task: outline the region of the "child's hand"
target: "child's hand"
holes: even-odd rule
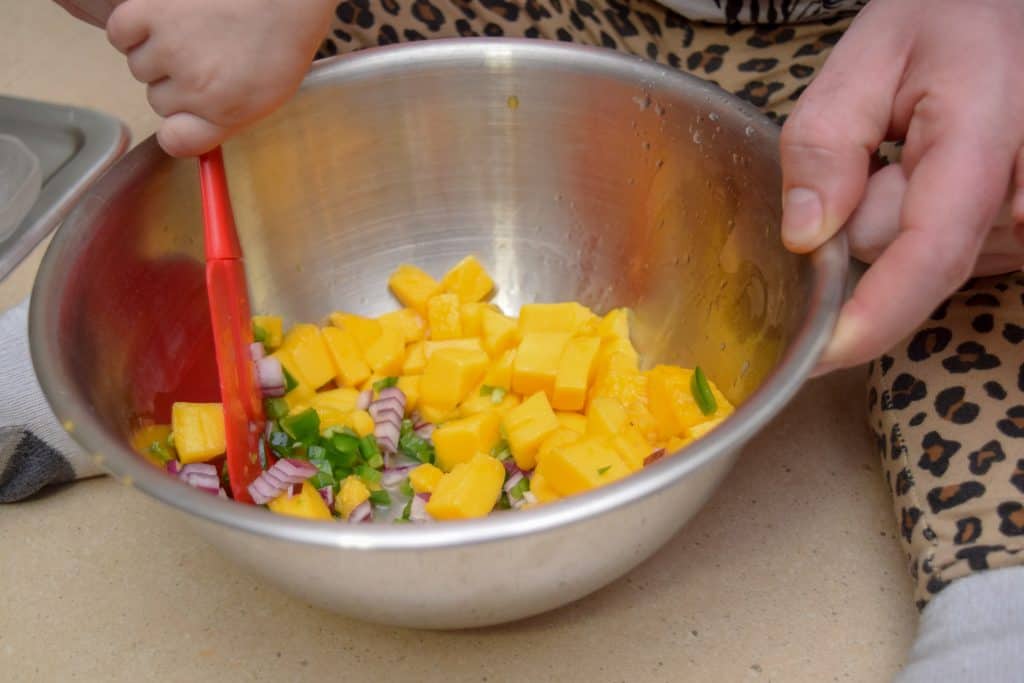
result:
[[[192,156],[212,149],[235,131],[271,112],[293,94],[310,67],[316,48],[326,33],[335,0],[124,0],[110,15],[105,27],[111,44],[127,56],[128,66],[136,79],[148,85],[147,97],[155,112],[165,119],[157,134],[160,145],[172,156]]]
[[[1024,223],[1024,7],[1020,0],[874,0],[856,19],[783,127],[781,148],[784,192],[783,237],[788,247],[801,253],[819,246],[848,221],[852,246],[873,263],[844,307],[834,336],[819,366],[819,372],[863,362],[888,350],[918,325],[977,269],[980,273],[1010,270],[1024,266],[1022,230],[1012,225]],[[901,162],[868,178],[869,158],[883,140],[906,139]],[[1011,198],[1009,226],[990,231],[1009,190]],[[1016,190],[1011,185],[1016,167]]]

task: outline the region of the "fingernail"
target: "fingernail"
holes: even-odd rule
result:
[[[816,192],[807,188],[797,187],[789,190],[785,193],[783,204],[782,235],[784,240],[789,246],[800,249],[810,249],[817,246],[816,239],[822,229],[823,212],[821,200]]]

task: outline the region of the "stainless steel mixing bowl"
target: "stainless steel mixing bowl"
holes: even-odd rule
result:
[[[32,355],[44,390],[59,418],[110,473],[174,508],[222,551],[277,586],[314,604],[365,620],[417,627],[472,627],[513,620],[563,605],[604,586],[645,559],[676,533],[714,491],[745,442],[788,402],[810,371],[830,332],[841,300],[847,260],[844,242],[833,241],[808,258],[788,254],[779,242],[780,192],[776,127],[747,105],[691,77],[615,52],[534,41],[463,40],[422,43],[358,53],[316,67],[292,103],[224,148],[256,312],[282,313],[289,322],[316,320],[340,308],[374,315],[393,307],[385,278],[399,262],[415,263],[438,275],[467,252],[479,255],[501,285],[496,302],[512,311],[525,301],[578,299],[600,311],[625,304],[636,311],[636,343],[647,361],[702,365],[741,408],[704,440],[616,485],[531,511],[436,525],[351,526],[286,518],[194,491],[142,461],[129,447],[130,428],[141,418],[165,419],[170,401],[208,397],[215,384],[203,280],[200,203],[195,161],[168,159],[151,138],[134,149],[95,185],[60,229],[42,263],[31,304]]]

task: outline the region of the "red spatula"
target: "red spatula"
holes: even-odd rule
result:
[[[249,348],[253,341],[249,302],[241,249],[235,227],[221,149],[219,147],[199,157],[200,179],[205,230],[206,278],[226,432],[226,453],[231,490],[235,500],[251,504],[252,499],[246,487],[263,472],[259,455],[263,436],[264,420],[261,393],[256,381]]]

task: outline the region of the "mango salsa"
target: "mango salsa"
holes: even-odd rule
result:
[[[401,306],[373,318],[344,310],[328,314],[329,323],[284,325],[278,316],[253,316],[253,333],[285,370],[288,389],[284,397],[265,397],[266,414],[271,418],[258,456],[266,469],[248,489],[255,502],[275,513],[312,519],[409,523],[484,517],[498,509],[529,509],[607,485],[677,453],[718,427],[733,412],[733,405],[703,371],[663,364],[644,372],[630,333],[631,312],[624,308],[596,312],[575,301],[532,303],[508,312],[489,302],[496,285],[480,261],[471,254],[454,265],[439,278],[410,264],[397,267],[387,284]],[[223,479],[225,444],[224,414],[220,404],[175,403],[170,425],[142,426],[132,437],[137,452],[173,472],[195,462],[181,477],[185,482],[205,481],[209,490],[212,465]]]

